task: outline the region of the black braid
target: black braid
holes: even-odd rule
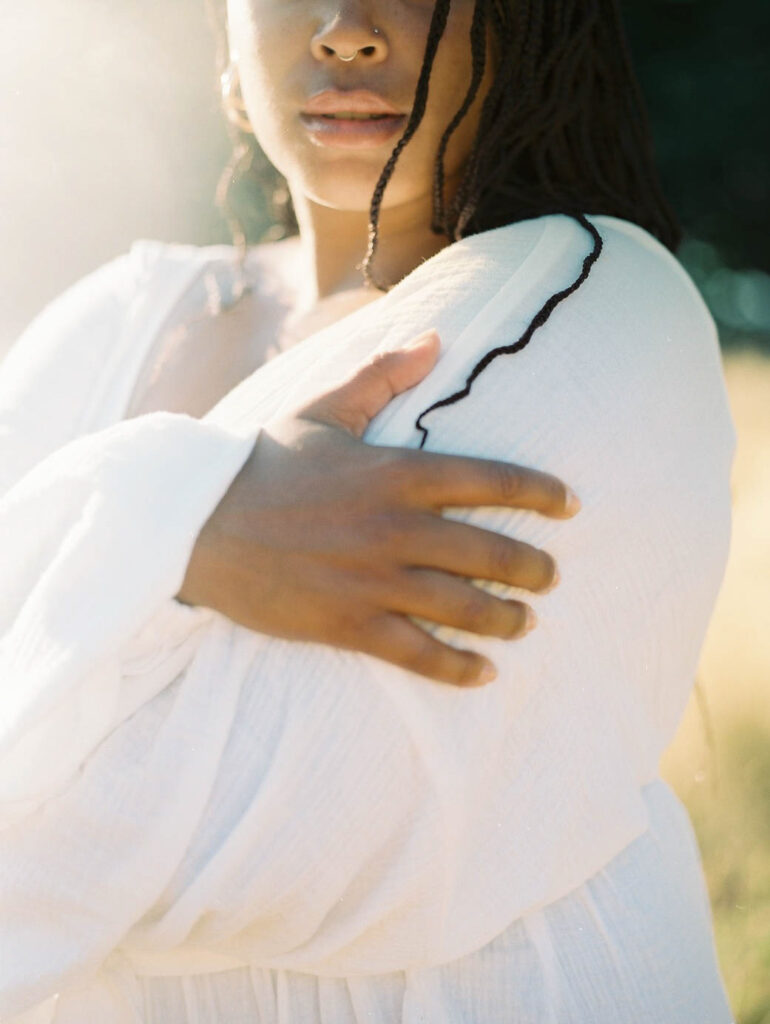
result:
[[[487,0],[481,0],[475,5],[470,34],[472,65],[472,73],[470,85],[462,104],[442,136],[437,153],[434,172],[433,214],[432,230],[439,234],[447,234],[444,204],[444,192],[445,174],[444,161],[447,148],[451,137],[467,113],[476,97],[486,68],[486,52]]]
[[[375,187],[370,207],[368,248],[362,267],[365,280],[369,283],[375,284],[371,270],[371,265],[377,248],[380,208],[385,189],[392,175],[401,152],[416,132],[423,118],[427,103],[431,73],[438,46],[446,25],[451,0],[437,0],[430,24],[423,63],[417,85],[412,110],[406,127],[385,166]],[[384,287],[375,285],[384,291]]]
[[[476,378],[499,356],[518,352],[526,346],[537,329],[545,324],[556,306],[579,287],[586,279],[603,248],[603,241],[598,231],[582,214],[572,215],[592,236],[594,244],[591,252],[584,258],[581,273],[569,287],[552,295],[535,316],[519,340],[512,344],[500,346],[487,352],[476,364],[467,378],[463,388],[449,396],[436,402],[420,413],[415,422],[415,427],[423,434],[419,447],[423,449],[428,437],[428,429],[422,425],[421,420],[432,411],[452,404],[468,396]]]

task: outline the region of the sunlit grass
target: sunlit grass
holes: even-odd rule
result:
[[[692,700],[676,740],[664,760],[664,773],[688,806],[698,837],[713,908],[718,954],[737,1024],[770,1024],[770,358],[746,350],[725,355],[725,373],[739,439],[733,476],[733,537],[727,571],[703,652],[699,674],[701,701]]]

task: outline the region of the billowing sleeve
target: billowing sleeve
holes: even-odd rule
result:
[[[32,921],[18,917],[26,883],[13,856],[20,836],[33,837],[48,804],[74,782],[86,760],[121,722],[174,681],[189,659],[212,612],[173,601],[182,583],[196,536],[249,455],[258,431],[230,433],[183,414],[158,413],[104,425],[103,407],[127,357],[137,302],[146,301],[153,267],[154,246],[142,244],[84,278],[44,310],[15,344],[0,367],[0,736],[0,920],[4,921],[0,962],[0,1018],[30,1003],[28,985],[44,985],[48,971],[65,971],[83,937],[62,906],[37,907],[39,926],[51,913],[59,920],[48,949],[39,946],[31,961],[23,936],[35,930]],[[35,875],[33,854],[23,860]]]
[[[232,435],[184,415],[158,413],[93,429],[110,385],[109,378],[125,361],[136,303],[153,270],[152,244],[142,244],[84,278],[46,308],[19,339],[0,366],[0,563],[3,567],[0,591],[0,826],[32,811],[45,797],[62,786],[98,741],[147,694],[140,688],[118,707],[117,698],[124,660],[147,651],[148,637],[141,637],[141,626],[179,591],[198,532],[245,461],[257,434]],[[209,613],[175,603],[167,611],[183,634]],[[149,690],[161,689],[168,677],[155,673]]]

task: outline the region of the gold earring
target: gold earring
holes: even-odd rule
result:
[[[254,134],[240,89],[240,79],[237,64],[231,61],[220,79],[221,87],[222,103],[227,119],[244,133]]]

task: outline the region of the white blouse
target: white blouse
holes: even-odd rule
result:
[[[708,905],[694,839],[684,811],[658,776],[658,759],[672,737],[694,679],[701,646],[723,575],[730,538],[730,474],[735,442],[714,324],[682,265],[648,233],[626,221],[595,215],[604,248],[585,283],[559,305],[523,351],[495,359],[464,400],[427,416],[428,449],[506,459],[549,471],[574,485],[584,507],[571,521],[506,509],[452,510],[447,515],[501,531],[550,551],[561,568],[562,584],[548,596],[482,584],[535,605],[540,624],[515,644],[431,626],[438,635],[481,651],[498,665],[499,678],[484,689],[457,691],[365,655],[258,635],[207,609],[191,609],[175,601],[197,532],[244,463],[263,423],[344,376],[373,352],[397,347],[430,325],[439,329],[443,353],[433,373],[382,411],[365,434],[370,443],[417,447],[419,411],[458,388],[483,352],[517,339],[550,295],[575,281],[592,240],[573,218],[553,214],[474,236],[445,248],[381,298],[272,359],[201,419],[160,412],[123,421],[129,396],[161,326],[213,276],[225,294],[233,282],[232,250],[144,243],[81,282],[43,313],[8,355],[0,373],[0,565],[0,1019],[71,1024],[294,1022],[651,1022],[728,1024],[730,1017],[714,954]]]

